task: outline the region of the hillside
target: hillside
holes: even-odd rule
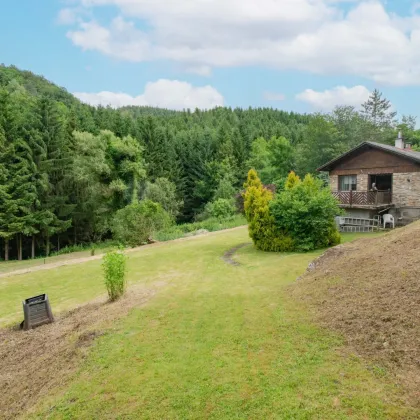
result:
[[[82,103],[66,90],[31,72],[0,65],[0,152],[3,171],[0,175],[4,200],[0,204],[0,218],[1,250],[4,259],[22,259],[48,254],[63,247],[100,241],[111,237],[111,224],[116,213],[131,203],[133,197],[154,199],[173,215],[176,222],[187,222],[210,216],[204,213],[207,205],[217,199],[232,200],[241,187],[251,166],[255,166],[265,172],[270,179],[284,177],[295,165],[298,146],[304,143],[307,127],[313,117],[272,109],[238,109],[222,108],[179,112],[148,107],[126,107],[118,110],[107,107],[93,107]],[[271,138],[285,137],[286,143],[277,142],[267,143]],[[236,211],[232,202],[229,212]]]
[[[273,108],[234,108],[223,107],[207,110],[186,110],[181,112],[147,107],[126,107],[119,109],[108,107],[93,107],[82,103],[66,90],[31,72],[0,65],[0,142],[2,199],[0,206],[1,253],[4,259],[25,259],[36,256],[44,256],[63,247],[102,241],[112,237],[112,224],[118,211],[124,209],[135,199],[149,199],[156,202],[172,215],[175,223],[191,222],[215,216],[210,210],[216,201],[222,200],[228,215],[236,211],[232,200],[241,189],[250,168],[256,169],[264,185],[282,181],[292,170],[300,174],[315,173],[317,167],[368,138],[385,142],[396,137],[395,127],[377,124],[374,115],[362,114],[350,107],[339,107],[329,114],[304,115]],[[371,99],[387,115],[389,104],[376,90]]]
[[[14,66],[6,66],[0,63],[0,87],[5,87],[10,83],[16,83],[24,87],[28,93],[34,96],[44,96],[63,103],[69,106],[81,103],[81,102],[64,88],[56,85],[46,79],[42,76],[37,75],[29,71],[21,70]]]
[[[293,295],[306,301],[312,306],[322,324],[342,334],[353,351],[398,376],[418,400],[420,385],[420,322],[420,221],[404,228],[396,230],[377,238],[363,239],[328,250],[325,254],[313,263],[308,271],[291,289]]]

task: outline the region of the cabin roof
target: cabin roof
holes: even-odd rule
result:
[[[330,161],[317,169],[317,171],[331,171],[337,164],[346,159],[365,149],[372,148],[389,152],[401,157],[408,159],[417,163],[420,163],[420,152],[417,152],[410,149],[402,149],[389,145],[368,141],[366,141],[357,146],[349,151]]]

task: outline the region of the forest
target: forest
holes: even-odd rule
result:
[[[68,245],[99,242],[121,232],[121,224],[131,213],[121,211],[134,205],[138,211],[157,212],[152,205],[157,203],[173,223],[184,223],[233,212],[233,199],[243,188],[249,169],[255,169],[264,184],[272,184],[286,178],[292,170],[301,176],[309,173],[324,179],[322,174],[317,174],[316,168],[365,140],[393,144],[398,131],[416,148],[420,147],[420,134],[414,117],[406,116],[399,118],[389,102],[377,89],[359,109],[348,106],[338,106],[330,113],[299,114],[270,108],[233,109],[226,107],[209,110],[186,110],[182,112],[148,107],[93,107],[82,103],[67,91],[32,73],[10,66],[0,65],[0,230],[2,259],[21,259],[49,255],[52,250]],[[119,227],[112,228],[119,221]]]

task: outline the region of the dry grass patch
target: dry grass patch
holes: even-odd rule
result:
[[[86,350],[98,336],[103,335],[113,324],[116,319],[127,315],[133,307],[140,306],[149,300],[154,294],[156,290],[133,287],[120,301],[109,303],[103,299],[99,299],[95,302],[78,308],[58,317],[55,323],[47,325],[28,331],[22,331],[15,329],[0,329],[0,394],[0,418],[11,419],[16,417],[29,409],[52,391],[65,385],[70,377],[77,369],[86,354]]]
[[[389,371],[396,375],[410,391],[413,401],[420,401],[420,313],[420,222],[397,230],[378,238],[363,239],[328,250],[325,254],[311,265],[309,271],[290,289],[295,297],[302,298],[313,306],[322,324],[344,335],[347,344],[359,354],[382,367],[376,368],[380,372]]]

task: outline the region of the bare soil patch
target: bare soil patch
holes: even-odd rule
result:
[[[233,259],[233,255],[240,249],[247,246],[251,245],[251,243],[247,242],[249,243],[244,243],[237,246],[225,252],[222,258],[226,263],[234,266],[238,266],[242,265],[240,263]]]
[[[291,292],[295,297],[306,300],[313,308],[321,323],[343,335],[351,349],[374,364],[384,367],[395,375],[406,386],[414,400],[420,404],[420,223],[415,223],[406,227],[391,232],[381,237],[361,239],[357,241],[330,249],[310,265],[307,272],[291,287]]]
[[[13,419],[21,416],[53,390],[62,387],[77,370],[82,359],[86,356],[88,347],[93,343],[95,339],[106,332],[114,323],[117,319],[127,315],[132,308],[143,304],[153,297],[156,290],[132,287],[128,290],[126,295],[120,300],[110,304],[103,298],[89,304],[73,310],[56,318],[56,322],[28,331],[21,331],[17,328],[13,329],[0,329],[0,418]],[[155,289],[162,286],[162,282],[155,285]]]

